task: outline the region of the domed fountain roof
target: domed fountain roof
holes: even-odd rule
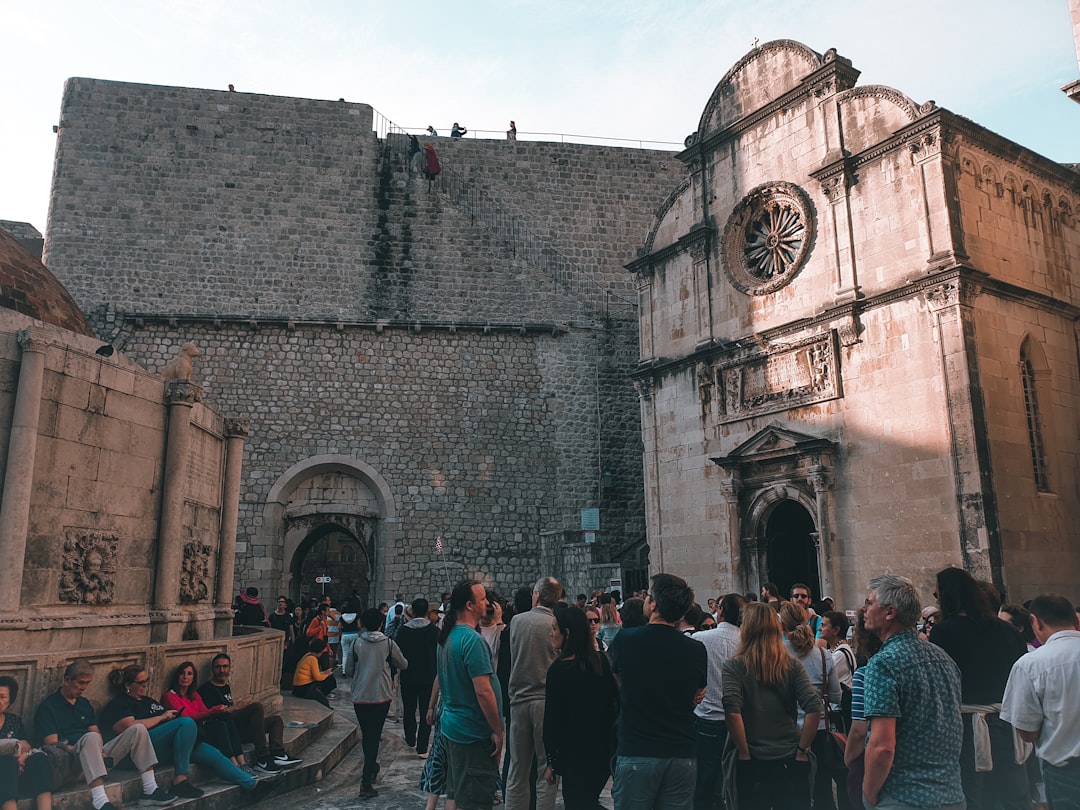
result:
[[[77,304],[67,290],[42,263],[8,232],[0,229],[0,306],[77,333],[93,337],[93,331]]]

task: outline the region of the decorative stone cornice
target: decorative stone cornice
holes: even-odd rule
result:
[[[18,344],[22,352],[44,352],[48,344],[46,340],[30,329],[17,330],[16,339]]]
[[[203,390],[201,386],[188,380],[168,380],[165,387],[165,404],[170,405],[189,406],[202,401]]]
[[[229,417],[224,420],[224,431],[226,438],[245,438],[249,436],[252,424],[252,420],[247,418]]]

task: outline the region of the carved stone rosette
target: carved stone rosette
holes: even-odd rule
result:
[[[788,284],[800,270],[811,246],[815,227],[811,202],[805,192],[794,184],[778,181],[760,185],[754,189],[735,206],[725,226],[723,240],[724,269],[735,287],[744,293],[758,295],[770,293]]]
[[[195,542],[189,542],[185,544],[180,583],[180,602],[189,604],[207,601],[210,596],[210,557],[213,549],[208,545]]]
[[[97,605],[109,604],[113,601],[115,589],[115,562],[119,539],[117,535],[78,529],[67,529],[62,560],[62,573],[59,584],[58,599],[63,602]]]

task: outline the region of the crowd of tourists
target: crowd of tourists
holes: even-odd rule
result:
[[[237,601],[237,622],[275,627],[286,634],[283,681],[296,695],[328,705],[341,677],[360,728],[364,761],[359,799],[375,798],[383,726],[396,699],[406,743],[423,763],[419,784],[432,810],[445,794],[448,810],[484,810],[504,802],[508,810],[553,810],[560,785],[566,810],[595,810],[609,779],[615,810],[666,808],[745,810],[951,808],[1018,810],[1080,808],[1080,712],[1080,634],[1077,611],[1065,597],[1042,594],[1024,605],[1004,604],[994,587],[955,567],[937,573],[934,605],[926,608],[910,579],[892,575],[875,578],[858,609],[838,610],[829,598],[814,602],[810,587],[796,582],[785,597],[769,582],[756,594],[725,594],[698,606],[686,581],[670,574],[653,575],[649,588],[624,600],[618,591],[567,598],[556,579],[545,577],[506,600],[476,580],[463,581],[434,604],[423,598],[365,609],[352,597],[336,608],[326,596],[296,607],[282,596],[268,613],[251,587]],[[259,797],[274,789],[273,775],[298,762],[283,749],[281,717],[269,716],[261,704],[231,699],[229,655],[213,658],[210,681],[199,686],[193,661],[177,667],[160,702],[147,696],[148,672],[133,665],[108,673],[116,695],[97,715],[83,695],[94,674],[86,660],[71,663],[58,690],[36,708],[37,748],[24,738],[19,717],[6,711],[19,692],[16,679],[0,677],[0,803],[11,810],[18,795],[37,796],[39,810],[49,810],[51,790],[74,773],[87,782],[95,810],[112,808],[104,789],[105,759],[132,764],[142,775],[142,805],[164,805],[203,794],[189,779],[191,762]],[[174,767],[172,787],[158,786],[153,768],[161,761]],[[245,762],[244,742],[256,748],[252,764]]]

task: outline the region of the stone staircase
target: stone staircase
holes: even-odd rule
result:
[[[260,778],[272,781],[277,790],[263,797],[275,796],[317,783],[336,767],[359,741],[359,727],[335,717],[335,713],[315,701],[299,699],[285,695],[281,715],[285,723],[284,742],[288,753],[304,760],[301,764],[284,770],[277,776]],[[193,763],[190,780],[205,793],[199,799],[179,800],[168,807],[188,810],[225,810],[250,803],[249,797],[237,786],[227,783]],[[116,769],[106,778],[105,787],[110,801],[117,807],[135,808],[142,793],[141,779],[134,769]],[[53,794],[53,810],[91,810],[90,791],[83,784],[79,783]],[[159,786],[168,787],[172,784],[173,768],[160,763],[155,772]],[[35,810],[33,798],[18,801],[18,810]]]

